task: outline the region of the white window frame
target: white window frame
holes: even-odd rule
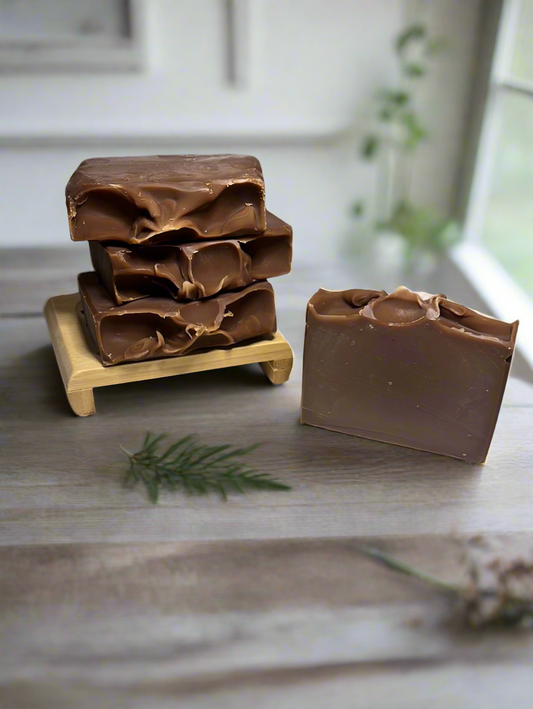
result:
[[[522,0],[504,0],[499,23],[496,45],[491,64],[490,76],[475,167],[464,227],[464,240],[451,251],[452,259],[497,317],[510,322],[519,319],[520,323],[518,342],[521,353],[533,369],[533,301],[496,259],[482,244],[482,235],[490,194],[491,183],[502,116],[503,96],[510,92],[518,92],[530,96],[533,102],[533,82],[515,78],[508,73],[520,16]]]

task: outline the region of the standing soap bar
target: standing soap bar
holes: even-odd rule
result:
[[[518,322],[509,324],[481,314],[449,300],[445,296],[413,292],[401,286],[389,295],[383,291],[359,290],[335,291],[319,290],[308,303],[305,341],[302,403],[302,422],[332,430],[454,457],[472,463],[485,462],[494,431],[513,355]]]

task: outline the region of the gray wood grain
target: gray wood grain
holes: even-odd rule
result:
[[[280,328],[296,350],[296,365],[289,384],[271,387],[257,365],[95,390],[97,415],[86,419],[74,418],[68,406],[40,307],[47,296],[73,287],[78,256],[58,260],[57,250],[39,255],[46,274],[39,273],[24,254],[11,251],[0,272],[0,395],[0,706],[12,707],[300,707],[500,707],[505,700],[518,708],[532,704],[533,636],[523,632],[468,634],[450,622],[450,604],[445,597],[373,564],[357,552],[356,544],[365,539],[452,581],[462,578],[455,538],[473,533],[515,535],[532,541],[533,386],[510,379],[487,465],[475,467],[453,460],[299,425],[298,421],[305,301],[318,284],[334,286],[334,270],[318,273],[302,268],[276,283]],[[124,461],[118,443],[134,448],[147,428],[177,436],[192,432],[213,443],[265,441],[254,460],[261,468],[293,485],[292,492],[239,495],[224,503],[215,498],[186,498],[163,493],[160,505],[152,507],[141,490],[124,490],[120,482]],[[32,288],[24,290],[12,274],[24,271],[32,276]],[[338,287],[349,286],[350,273],[339,268]]]
[[[11,544],[119,541],[146,541],[436,533],[529,530],[533,516],[533,501],[530,494],[533,393],[530,386],[511,380],[487,465],[475,467],[457,461],[299,425],[301,358],[287,386],[271,387],[257,365],[113,387],[96,390],[97,416],[82,420],[70,414],[44,322],[38,318],[2,321],[1,399],[5,413],[2,429],[4,469],[0,502],[0,538]],[[215,443],[232,442],[242,444],[265,441],[255,458],[262,470],[276,475],[296,488],[291,493],[264,493],[232,498],[226,505],[213,498],[188,499],[164,493],[157,509],[147,503],[143,490],[124,491],[119,484],[124,458],[117,443],[133,449],[146,429],[177,435],[193,432]],[[279,316],[297,353],[301,351],[302,323],[289,312]]]
[[[421,706],[436,690],[437,707],[456,699],[454,706],[479,706],[479,695],[468,688],[468,679],[487,677],[490,685],[492,672],[504,673],[495,696],[501,699],[504,689],[524,702],[533,688],[526,668],[533,660],[533,638],[520,632],[472,633],[454,620],[453,606],[447,598],[414,581],[399,577],[361,555],[355,539],[301,540],[141,544],[76,544],[16,547],[0,549],[0,565],[5,571],[0,582],[0,595],[9,611],[0,615],[0,631],[9,641],[0,664],[0,698],[24,700],[27,706],[88,706],[116,702],[115,706],[167,706],[170,701],[183,701],[186,706],[214,706],[223,699],[230,706],[247,706],[254,690],[262,695],[260,706],[308,706],[323,706],[330,691],[339,696],[339,706]],[[459,548],[454,540],[432,536],[373,540],[373,544],[452,581],[462,580]],[[383,686],[406,693],[385,704]],[[415,695],[407,690],[414,683],[420,687]],[[358,694],[357,687],[362,681],[367,693]],[[483,706],[498,706],[495,698]]]
[[[348,663],[320,668],[289,669],[278,672],[250,673],[205,677],[200,681],[141,681],[130,687],[105,686],[69,681],[53,682],[45,680],[37,684],[23,681],[13,682],[0,689],[0,699],[11,709],[29,709],[35,707],[53,707],[57,709],[147,709],[173,709],[180,707],[203,709],[297,709],[301,707],[348,709],[447,709],[453,708],[484,709],[500,709],[507,706],[523,708],[531,705],[531,668],[529,661],[511,663],[500,662],[466,665],[461,662],[439,663],[399,663],[389,669],[382,664],[366,665]]]

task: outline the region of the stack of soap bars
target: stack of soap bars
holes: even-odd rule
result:
[[[72,240],[89,242],[94,272],[79,274],[80,305],[78,310],[90,344],[100,356],[104,365],[183,355],[199,349],[227,347],[250,339],[270,336],[277,330],[273,288],[266,279],[290,272],[292,253],[292,228],[266,210],[264,181],[260,164],[255,157],[236,155],[94,158],[81,163],[67,184],[66,199]]]

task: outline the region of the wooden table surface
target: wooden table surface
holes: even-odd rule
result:
[[[533,706],[533,633],[522,631],[469,632],[450,623],[448,601],[437,593],[374,564],[356,550],[362,539],[452,581],[462,578],[456,537],[479,533],[533,543],[533,386],[510,379],[488,463],[480,466],[302,426],[298,423],[305,302],[317,286],[344,287],[357,285],[350,269],[295,269],[292,275],[275,281],[280,328],[295,349],[296,364],[289,384],[272,387],[257,365],[94,390],[97,416],[76,419],[68,407],[41,310],[46,297],[75,290],[75,274],[89,265],[86,250],[79,249],[0,252],[0,707],[136,707],[276,707],[496,708]],[[119,482],[124,460],[118,444],[134,447],[147,429],[179,436],[192,432],[213,443],[266,443],[253,461],[293,486],[292,492],[239,495],[224,503],[214,498],[190,498],[164,493],[158,506],[148,503],[143,490],[124,490]]]

